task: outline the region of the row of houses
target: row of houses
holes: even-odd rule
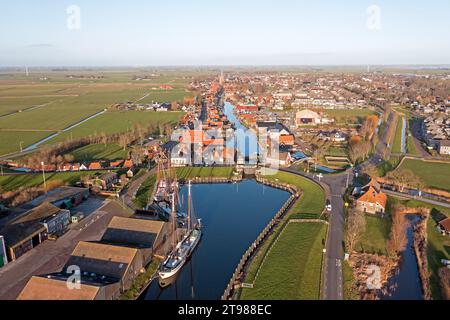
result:
[[[28,282],[17,298],[21,300],[109,300],[118,299],[122,293],[131,287],[136,277],[145,271],[146,266],[151,262],[155,254],[165,246],[168,223],[160,221],[150,220],[140,216],[124,217],[114,216],[110,222],[100,241],[82,241],[77,244],[62,269],[55,273],[33,276]]]
[[[77,171],[100,170],[117,169],[124,168],[131,169],[134,165],[132,159],[125,159],[127,160],[103,161],[97,161],[82,163],[63,163],[58,165],[54,164],[45,164],[38,167],[30,168],[17,163],[10,163],[9,166],[13,169],[24,171],[35,171],[56,172],[70,172]]]

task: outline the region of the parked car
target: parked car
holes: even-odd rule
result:
[[[329,213],[330,212],[332,211],[332,207],[331,202],[332,201],[328,200],[326,202],[326,209]]]

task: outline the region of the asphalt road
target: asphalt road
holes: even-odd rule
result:
[[[343,279],[342,270],[344,231],[345,218],[343,196],[346,190],[347,182],[351,183],[353,176],[351,172],[333,175],[325,175],[319,183],[318,177],[314,175],[300,172],[294,169],[282,169],[282,170],[311,179],[320,184],[325,191],[327,199],[330,200],[332,207],[329,223],[329,227],[326,248],[323,289],[323,298],[327,300],[343,300]]]

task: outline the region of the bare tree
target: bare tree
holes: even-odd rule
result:
[[[407,236],[406,231],[408,226],[408,222],[406,219],[405,215],[401,213],[398,209],[394,207],[392,215],[392,224],[391,235],[388,244],[388,249],[391,255],[396,255],[400,253],[405,249],[407,242]]]

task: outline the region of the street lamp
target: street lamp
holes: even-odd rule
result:
[[[45,176],[44,163],[42,160],[41,164],[42,170],[43,180],[45,193],[47,194],[47,190]]]

